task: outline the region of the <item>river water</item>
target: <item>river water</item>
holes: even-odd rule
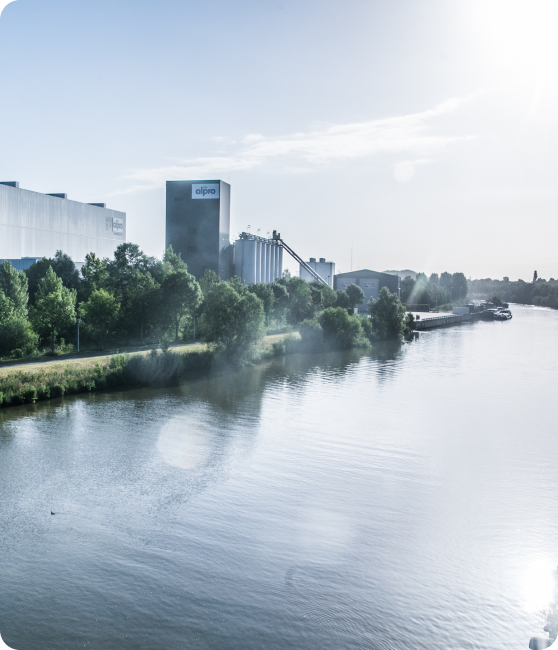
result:
[[[183,649],[500,648],[526,650],[530,635],[542,634],[543,608],[552,593],[552,570],[558,563],[558,442],[555,401],[558,354],[558,311],[513,306],[514,319],[508,322],[479,322],[423,333],[411,344],[377,346],[372,354],[350,353],[287,357],[263,366],[198,380],[176,388],[132,390],[0,410],[0,635],[16,650],[74,649]]]

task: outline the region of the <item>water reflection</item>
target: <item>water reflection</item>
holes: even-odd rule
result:
[[[558,488],[554,404],[554,377],[558,358],[556,313],[514,308],[514,320],[504,324],[481,323],[428,333],[407,344],[375,346],[371,353],[352,351],[324,355],[283,357],[257,367],[202,378],[176,387],[87,396],[0,411],[0,631],[10,646],[25,649],[82,647],[123,648],[324,649],[414,646],[525,648],[530,636],[541,633],[544,621],[538,608],[545,598],[549,564],[556,554]]]

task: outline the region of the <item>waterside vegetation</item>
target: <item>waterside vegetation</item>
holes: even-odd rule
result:
[[[45,345],[47,354],[54,355],[73,349],[68,343],[79,315],[88,346],[150,341],[153,349],[149,353],[119,354],[94,362],[83,359],[26,368],[22,366],[0,374],[0,406],[4,406],[121,386],[161,384],[187,379],[194,373],[223,365],[238,365],[252,363],[283,354],[370,346],[372,342],[388,339],[399,340],[412,329],[412,318],[397,297],[384,288],[368,305],[369,316],[358,315],[353,308],[364,302],[364,293],[354,284],[345,291],[337,291],[318,283],[309,283],[288,274],[270,284],[245,285],[237,276],[225,282],[209,270],[198,283],[189,273],[183,261],[169,248],[161,262],[148,258],[134,244],[122,244],[112,260],[99,260],[92,255],[88,257],[80,279],[71,261],[60,252],[54,260],[41,260],[24,273],[17,272],[5,261],[0,268],[0,353],[15,359],[38,356],[38,346]],[[191,341],[195,325],[198,339],[205,341],[203,346],[190,346],[180,351],[170,349],[171,342]],[[274,337],[266,336],[274,331],[283,333]],[[4,334],[15,332],[9,341]]]

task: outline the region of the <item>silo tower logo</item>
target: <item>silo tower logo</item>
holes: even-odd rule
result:
[[[199,184],[195,183],[197,184],[192,184],[192,199],[218,199],[220,186],[218,183],[212,184]]]

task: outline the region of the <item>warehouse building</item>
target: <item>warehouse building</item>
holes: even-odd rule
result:
[[[387,287],[390,292],[400,297],[400,286],[401,280],[399,276],[374,271],[367,269],[360,270],[337,274],[334,278],[334,290],[345,290],[350,284],[354,284],[358,286],[363,290],[365,297],[363,304],[358,307],[359,313],[366,313],[368,303],[371,298],[375,300],[378,298],[379,292],[383,287]]]
[[[0,186],[0,260],[9,259],[18,269],[27,268],[37,259],[54,256],[57,250],[61,250],[70,256],[78,266],[84,262],[86,254],[93,252],[99,257],[111,257],[118,245],[126,241],[126,213],[108,209],[104,203],[87,204],[70,200],[63,193],[45,194],[19,188],[18,182],[2,182]]]
[[[319,258],[319,262],[314,258],[310,258],[308,264],[329,286],[333,288],[333,284],[335,273],[335,263],[331,262],[327,262],[325,258]],[[308,282],[312,282],[315,279],[301,263],[299,273],[300,278]]]
[[[188,270],[199,280],[206,270],[212,270],[225,280],[230,278],[233,270],[233,248],[230,242],[230,185],[217,179],[206,181],[166,181],[166,247],[172,245],[174,252],[179,253],[188,266]]]
[[[276,279],[282,277],[283,249],[277,240],[263,238],[242,231],[234,246],[234,273],[243,280],[245,284],[260,283],[271,283]]]

